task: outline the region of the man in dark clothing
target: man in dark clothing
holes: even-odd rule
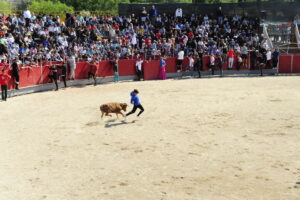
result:
[[[258,64],[261,75],[262,77],[263,75],[263,69],[266,65],[265,60],[262,53],[258,53],[257,61],[257,65]]]
[[[199,76],[197,77],[201,78],[202,63],[203,54],[202,53],[198,53],[200,54],[196,55],[195,64],[194,65],[194,69],[196,69],[198,73]]]
[[[273,68],[277,68],[279,58],[279,54],[280,54],[278,49],[274,49],[276,50],[272,53],[272,60]]]
[[[18,90],[19,90],[19,83],[20,79],[19,72],[20,70],[18,66],[18,61],[19,60],[15,59],[12,64],[12,77],[14,78],[15,84],[15,89]]]
[[[257,53],[257,52],[254,47],[250,52],[250,69],[253,70],[256,68]]]
[[[217,54],[216,57],[216,62],[215,60],[216,66],[220,71],[220,75],[222,78],[223,74],[222,65],[223,65],[222,58],[220,54]]]
[[[61,76],[64,83],[64,87],[67,88],[66,78],[67,74],[67,63],[64,62],[62,65],[58,65],[57,68],[61,70]]]
[[[56,65],[52,66],[49,66],[50,71],[51,69],[52,74],[49,74],[48,77],[50,78],[51,82],[54,81],[56,87],[55,91],[58,91],[58,86],[57,79],[58,81],[57,70],[58,72]]]

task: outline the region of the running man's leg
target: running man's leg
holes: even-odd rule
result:
[[[5,89],[4,85],[1,85],[1,92],[2,100],[5,100],[5,93],[4,89]]]
[[[98,85],[97,84],[97,81],[96,76],[94,73],[92,76],[94,80],[94,86]]]
[[[139,117],[144,111],[144,109],[142,105],[138,105],[140,106],[136,106],[141,110],[137,116]]]
[[[134,106],[131,112],[127,113],[126,116],[128,116],[134,113],[136,112],[134,111],[136,111],[138,107],[136,106]]]
[[[8,86],[6,85],[4,85],[4,98],[6,99],[4,99],[6,102],[8,90]]]
[[[58,83],[56,78],[54,78],[54,82],[56,87],[56,92],[58,89]]]
[[[66,76],[62,76],[62,78],[64,83],[65,89],[67,87],[66,80]]]

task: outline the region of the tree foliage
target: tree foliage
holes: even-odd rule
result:
[[[9,2],[5,2],[7,1],[0,0],[0,13],[2,13],[6,15],[11,13],[12,11],[12,4]]]
[[[39,0],[32,0],[28,7],[28,9],[34,12],[39,13],[53,14],[62,16],[64,13],[64,11],[73,12],[73,7],[60,2],[61,1]]]

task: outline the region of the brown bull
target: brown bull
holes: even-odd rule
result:
[[[123,110],[125,113],[128,105],[125,103],[106,103],[108,104],[104,104],[100,106],[100,110],[102,114],[101,117],[102,119],[105,113],[105,116],[113,116],[108,113],[115,113],[117,116],[118,119],[118,114],[121,114],[124,118],[125,116],[121,111]]]

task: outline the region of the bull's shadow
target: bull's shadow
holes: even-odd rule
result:
[[[136,120],[134,120],[130,122],[125,121],[121,121],[115,122],[118,120],[110,120],[106,122],[105,127],[105,128],[109,128],[123,125],[131,124],[136,122]],[[116,123],[111,123],[114,122]]]

